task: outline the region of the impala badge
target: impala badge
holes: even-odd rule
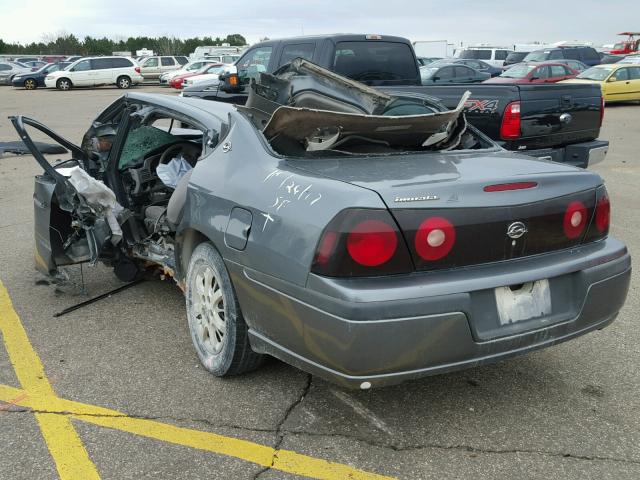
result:
[[[427,201],[438,200],[439,198],[438,196],[434,195],[421,195],[423,196],[407,197],[395,197],[394,202],[401,203],[408,202]]]
[[[507,229],[507,236],[514,240],[519,238],[523,236],[528,230],[523,222],[518,221],[510,224]]]

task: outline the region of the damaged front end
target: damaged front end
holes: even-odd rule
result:
[[[37,270],[50,277],[56,277],[60,266],[88,262],[92,264],[109,257],[114,247],[121,239],[121,232],[116,215],[122,213],[122,208],[117,204],[114,193],[101,182],[94,179],[83,169],[88,160],[86,152],[56,134],[35,120],[20,116],[15,116],[10,119],[20,137],[45,172],[35,177],[34,196],[35,259]],[[72,158],[52,166],[32,140],[26,129],[27,125],[44,133],[72,152]]]
[[[332,72],[299,57],[273,74],[261,73],[260,82],[252,82],[247,105],[238,108],[247,114],[257,128],[261,130],[273,149],[278,153],[289,156],[301,156],[318,155],[322,152],[345,154],[384,154],[413,151],[442,151],[473,148],[479,141],[479,137],[471,132],[462,112],[470,92],[466,92],[455,109],[449,111],[434,98],[424,95],[398,95],[377,90]]]

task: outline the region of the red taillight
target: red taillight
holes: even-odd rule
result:
[[[504,140],[511,140],[519,138],[521,133],[521,125],[520,102],[516,101],[508,104],[505,108],[500,129],[500,137]]]
[[[604,96],[601,97],[600,114],[600,122],[599,126],[601,127],[603,122],[605,107],[605,103]]]
[[[327,225],[318,242],[311,270],[315,274],[334,277],[373,276],[388,274],[408,273],[414,270],[409,251],[394,220],[387,209],[363,209],[356,208],[343,210]]]
[[[378,220],[366,220],[357,224],[348,235],[347,240],[347,249],[351,258],[359,264],[368,267],[375,267],[383,264],[392,258],[396,250],[398,241],[396,232],[394,228],[385,222]]]
[[[315,259],[315,263],[319,265],[323,266],[328,264],[335,247],[338,236],[336,232],[328,231],[323,236],[319,244],[316,254]]]
[[[587,213],[587,209],[583,203],[578,201],[574,201],[569,204],[565,212],[563,222],[563,226],[565,234],[569,239],[575,239],[582,235],[588,222]]]
[[[603,233],[607,232],[609,227],[610,221],[610,204],[608,196],[607,197],[606,192],[598,201],[596,206],[595,217],[595,225],[599,233]]]
[[[134,69],[139,75],[141,72],[141,71],[140,67],[135,67]]]
[[[510,183],[490,185],[484,187],[483,190],[486,192],[496,192],[516,190],[534,188],[538,185],[537,182],[513,182],[515,183]]]
[[[455,244],[456,234],[454,226],[446,219],[442,217],[431,217],[424,221],[419,227],[415,236],[415,248],[417,253],[423,260],[430,261],[438,260],[445,257],[451,250]]]

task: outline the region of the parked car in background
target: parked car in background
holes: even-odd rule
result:
[[[12,80],[15,75],[21,73],[25,73],[30,71],[29,67],[20,65],[19,63],[8,61],[0,62],[0,85],[11,85]]]
[[[500,76],[486,80],[484,83],[494,83],[492,84],[503,83],[515,84],[522,83],[554,83],[566,79],[573,78],[579,73],[566,65],[559,63],[546,62],[541,64],[531,63],[522,63],[512,66],[502,73]]]
[[[561,59],[557,60],[544,62],[540,62],[544,64],[548,63],[552,64],[554,63],[558,64],[563,64],[576,71],[581,72],[591,67],[577,60]]]
[[[190,73],[196,72],[204,67],[213,63],[208,60],[199,60],[195,61],[192,61],[186,64],[179,69],[166,72],[161,74],[159,78],[159,83],[164,85],[169,83],[172,78]]]
[[[206,55],[201,59],[214,63],[234,64],[240,57],[240,54],[219,54],[217,55]]]
[[[56,88],[60,90],[68,90],[74,87],[109,85],[115,84],[118,88],[127,89],[134,85],[142,82],[143,78],[140,73],[140,69],[131,58],[116,56],[109,57],[103,56],[101,57],[84,57],[68,66],[65,70],[52,72],[45,77],[45,87]]]
[[[601,59],[601,64],[612,64],[617,63],[625,58],[625,56],[623,55],[618,55],[603,53],[601,51],[600,55]]]
[[[199,83],[208,81],[213,80],[218,80],[219,76],[224,73],[226,65],[222,64],[215,64],[209,66],[205,68],[205,72],[190,77],[185,79],[182,86],[184,87],[197,85]]]
[[[46,64],[38,70],[26,73],[18,73],[13,77],[12,84],[15,87],[22,87],[28,90],[33,90],[39,87],[45,87],[45,79],[48,74],[61,70],[71,64],[67,62],[59,62],[57,63],[52,63]]]
[[[185,56],[152,56],[145,58],[139,62],[142,76],[146,79],[158,79],[163,73],[180,69],[189,62]]]
[[[490,64],[495,67],[501,67],[509,54],[513,51],[511,49],[504,47],[484,47],[480,46],[478,47],[469,47],[461,51],[457,57],[463,59],[469,59],[482,60]]]
[[[465,65],[457,64],[447,64],[433,65],[434,64],[420,67],[420,76],[423,85],[460,83],[479,83],[491,78],[489,73],[481,72]]]
[[[432,63],[436,61],[442,60],[442,57],[416,57],[418,62],[420,66],[424,66]]]
[[[634,55],[629,55],[625,57],[617,63],[624,64],[640,64],[640,55],[636,54]]]
[[[71,62],[71,63],[76,61],[82,58],[83,58],[83,56],[79,56],[75,55],[77,56],[70,56],[66,57],[64,61],[67,62]]]
[[[510,52],[507,56],[502,67],[504,69],[508,66],[522,62],[524,59],[530,52],[529,52],[513,51],[515,52]]]
[[[617,63],[619,64],[607,64],[595,66],[579,74],[576,78],[561,83],[595,83],[601,86],[603,98],[608,103],[623,101],[627,101],[640,100],[640,63],[636,65]]]
[[[552,60],[569,59],[578,60],[589,66],[597,65],[601,63],[601,58],[598,52],[593,47],[583,46],[562,46],[564,47],[548,48],[534,51],[529,53],[523,60],[523,62],[540,62]]]
[[[220,68],[225,66],[222,64],[208,64],[199,70],[181,75],[176,76],[169,81],[169,85],[174,88],[178,89],[182,89],[186,81],[191,78],[199,77],[203,76],[207,76],[206,80],[211,80],[218,79],[219,74],[224,70]]]
[[[495,67],[481,60],[470,59],[454,58],[447,58],[431,62],[430,66],[434,66],[448,64],[462,64],[481,72],[487,73],[492,77],[498,76],[503,72],[502,68]]]
[[[42,57],[41,56],[41,60],[47,63],[56,63],[60,62],[67,61],[66,59],[67,57],[63,55],[46,55]]]
[[[48,64],[45,62],[38,60],[30,60],[25,62],[20,62],[23,64],[29,67],[34,71],[38,70],[44,66]]]

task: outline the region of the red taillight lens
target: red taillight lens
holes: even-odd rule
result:
[[[606,193],[598,200],[596,207],[595,216],[595,225],[599,233],[607,233],[609,228],[610,220],[610,203],[608,197]]]
[[[521,134],[521,125],[520,102],[516,101],[508,104],[505,108],[500,129],[500,137],[504,140],[511,140],[519,138]]]
[[[442,217],[431,217],[424,221],[419,227],[415,236],[415,248],[417,253],[423,260],[430,261],[438,260],[445,257],[451,250],[455,243],[456,234],[454,226],[446,219]]]
[[[569,239],[575,239],[582,235],[588,222],[587,209],[583,203],[578,201],[574,201],[569,204],[565,212],[563,223],[563,226],[565,234]]]
[[[513,182],[515,183],[510,183],[490,185],[484,187],[483,190],[486,192],[497,192],[518,190],[534,188],[539,184],[536,182]]]
[[[140,67],[135,67],[134,69],[139,75],[141,72],[141,71]]]
[[[373,267],[381,265],[387,262],[394,254],[396,250],[398,241],[396,232],[394,228],[385,222],[378,220],[366,220],[357,224],[347,236],[347,249],[352,259],[359,264],[368,267]]]
[[[600,113],[600,117],[599,122],[600,120],[599,126],[601,127],[603,122],[605,107],[605,103],[604,96],[602,96],[601,99]]]
[[[414,270],[409,252],[394,219],[386,209],[346,209],[339,213],[328,225],[322,234],[317,246],[311,270],[312,272],[320,275],[336,277],[375,276],[387,274],[408,273]]]

